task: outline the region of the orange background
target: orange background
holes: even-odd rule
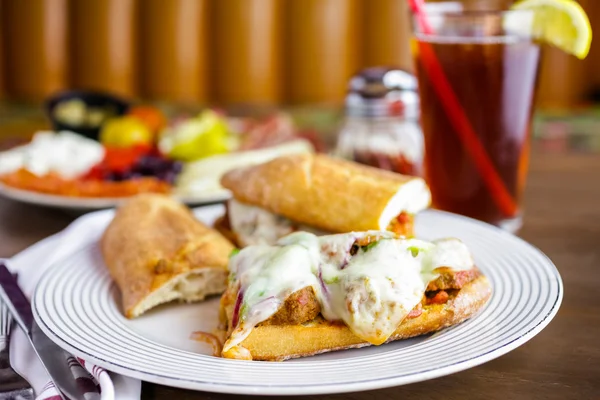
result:
[[[11,100],[38,102],[57,90],[70,88],[107,90],[131,97],[180,103],[195,103],[216,105],[255,104],[277,105],[316,103],[338,104],[342,101],[349,77],[364,66],[393,65],[412,70],[408,41],[410,31],[406,3],[402,0],[0,0],[0,97]],[[593,45],[590,57],[582,62],[553,49],[547,49],[542,69],[538,102],[543,108],[567,108],[581,105],[600,85],[600,51]],[[591,19],[596,32],[600,31],[600,2],[596,0],[580,0]],[[490,0],[505,4],[511,0]],[[464,0],[479,4],[484,0]]]

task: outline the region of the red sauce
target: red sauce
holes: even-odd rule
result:
[[[448,300],[449,296],[447,292],[443,290],[441,290],[436,293],[433,297],[429,298],[427,298],[426,303],[427,304],[445,304]]]

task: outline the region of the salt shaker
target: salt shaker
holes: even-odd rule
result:
[[[350,80],[348,93],[345,100],[345,115],[334,152],[337,156],[372,166],[406,175],[422,176],[424,148],[423,134],[419,122],[419,102],[416,77],[404,70],[382,67],[373,67],[362,71]]]

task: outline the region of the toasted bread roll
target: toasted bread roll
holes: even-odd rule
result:
[[[293,358],[309,356],[332,351],[370,346],[371,344],[362,340],[353,334],[347,326],[342,323],[326,321],[320,317],[310,322],[301,324],[286,324],[280,325],[268,324],[255,327],[246,339],[239,345],[222,354],[222,357],[269,361],[281,361]],[[475,314],[485,305],[492,293],[491,285],[485,276],[479,276],[452,295],[445,304],[433,304],[423,306],[421,314],[417,317],[404,319],[387,342],[399,340],[431,333],[447,327],[461,323]]]
[[[261,207],[271,212],[301,223],[329,232],[341,232],[389,229],[401,213],[415,214],[430,204],[430,192],[422,178],[409,177],[347,161],[337,159],[322,155],[305,154],[281,157],[266,163],[231,171],[222,178],[221,184],[232,192],[236,200],[247,204]]]
[[[114,218],[105,231],[101,240],[101,251],[109,271],[121,291],[123,311],[128,318],[133,318],[160,304],[175,300],[190,301],[202,300],[209,295],[222,293],[226,287],[228,256],[234,248],[232,244],[220,234],[199,222],[185,206],[166,196],[146,194],[137,196],[127,201],[117,210]]]

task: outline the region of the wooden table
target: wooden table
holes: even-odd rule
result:
[[[528,343],[508,354],[481,366],[449,376],[425,382],[382,390],[332,396],[311,396],[311,398],[352,399],[481,399],[585,399],[600,398],[600,224],[600,154],[550,153],[535,149],[532,155],[531,171],[525,202],[526,214],[524,227],[520,235],[546,253],[557,265],[564,279],[565,295],[562,306],[555,320],[542,332]],[[24,205],[0,199],[0,256],[11,256],[37,241],[65,227],[74,217],[56,211]],[[235,396],[185,391],[144,383],[142,392],[144,399],[227,399]]]

